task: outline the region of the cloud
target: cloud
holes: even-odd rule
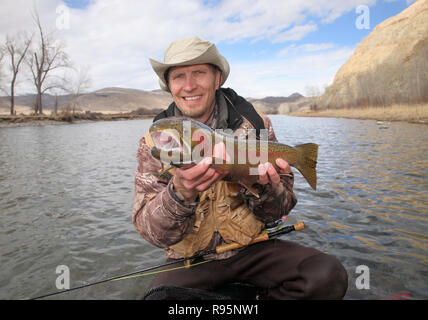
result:
[[[312,0],[302,1],[280,0],[266,2],[261,0],[208,1],[186,0],[147,0],[143,1],[131,0],[104,0],[90,1],[85,8],[69,8],[69,28],[58,29],[57,24],[60,14],[55,10],[65,2],[58,0],[33,0],[47,29],[54,30],[57,37],[63,40],[67,46],[67,51],[76,65],[91,65],[93,89],[109,86],[123,86],[142,89],[158,89],[158,83],[148,62],[148,58],[163,59],[163,52],[171,41],[187,36],[196,35],[218,43],[239,44],[264,40],[276,45],[302,39],[309,34],[316,31],[319,23],[329,23],[344,13],[354,9],[357,4],[373,4],[375,0]],[[21,29],[34,30],[30,12],[32,8],[28,0],[2,0],[0,4],[2,15],[0,22],[0,40],[6,35]],[[274,72],[268,61],[265,66]],[[257,91],[261,92],[264,88],[260,87]],[[299,50],[311,50],[303,47]],[[266,86],[266,91],[272,90]]]
[[[354,48],[346,47],[322,52],[309,52],[290,59],[286,57],[280,57],[258,61],[250,64],[234,61],[232,72],[225,85],[235,88],[238,87],[241,94],[248,97],[281,96],[288,95],[294,92],[302,92],[306,86],[315,86],[322,88],[327,84],[331,84],[334,76],[338,69],[347,61],[354,51]]]
[[[272,42],[275,43],[282,43],[288,41],[293,41],[300,40],[309,33],[317,30],[318,28],[316,24],[312,23],[309,24],[296,26],[288,30],[278,34],[273,37]]]
[[[333,48],[335,47],[335,43],[322,43],[318,44],[306,43],[308,44],[299,45],[293,44],[286,47],[280,50],[277,54],[278,57],[281,57],[292,54],[294,55],[301,52],[305,53],[310,52],[321,51]]]

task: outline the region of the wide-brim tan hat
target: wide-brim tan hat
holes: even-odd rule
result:
[[[170,91],[167,85],[167,82],[165,78],[165,73],[169,68],[177,66],[183,66],[199,64],[212,64],[216,66],[220,69],[222,74],[220,86],[224,84],[228,77],[230,72],[230,67],[227,61],[218,51],[214,43],[195,37],[186,38],[175,41],[171,43],[165,52],[164,59],[164,63],[153,59],[149,59],[152,67],[158,76],[161,89],[165,91]]]

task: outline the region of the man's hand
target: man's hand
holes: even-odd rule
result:
[[[224,177],[227,173],[220,173],[210,167],[213,157],[203,158],[201,162],[189,168],[177,168],[173,179],[174,189],[180,193],[184,198],[184,203],[192,203],[196,200],[198,193],[207,189],[214,183]],[[227,159],[228,157],[224,143],[219,143],[214,146],[213,152],[213,156],[218,158]]]
[[[280,183],[280,173],[283,174],[289,174],[291,173],[291,169],[289,164],[284,160],[280,158],[276,159],[276,164],[279,168],[281,172],[278,173],[274,166],[271,163],[267,162],[258,166],[259,177],[258,182],[263,185],[265,185],[269,183],[270,182],[275,185]]]

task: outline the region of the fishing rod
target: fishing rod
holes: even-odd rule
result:
[[[148,268],[123,275],[109,278],[75,287],[61,291],[50,293],[32,298],[29,300],[35,300],[44,298],[69,292],[103,283],[109,282],[137,275],[160,268],[175,264],[182,262],[185,262],[200,258],[210,254],[218,254],[247,246],[237,243],[227,243],[216,247],[215,249],[209,250],[202,253],[193,255],[194,256],[180,258],[160,265],[154,266]],[[294,231],[299,231],[304,229],[305,225],[303,222],[299,222],[293,225],[288,225],[284,226],[279,220],[273,228],[268,229],[268,232],[262,232],[247,245],[250,245],[269,240],[284,234]],[[207,260],[207,261],[172,269],[164,270],[165,272],[183,268],[187,268],[211,261],[212,260]]]
[[[305,225],[303,222],[299,222],[293,225],[284,226],[280,225],[280,227],[274,230],[269,232],[261,233],[248,244],[251,245],[260,242],[266,241],[287,233],[294,231],[299,231],[305,229]],[[229,243],[218,246],[209,253],[216,253],[219,254],[246,246],[238,243]],[[208,253],[204,253],[204,255],[208,254]]]

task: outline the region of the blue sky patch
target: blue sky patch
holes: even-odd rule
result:
[[[90,4],[91,0],[63,0],[63,1],[67,7],[77,9],[85,9]]]

